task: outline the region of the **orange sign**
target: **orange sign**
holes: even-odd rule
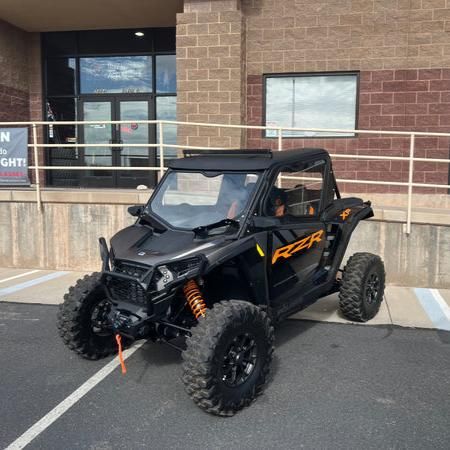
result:
[[[272,265],[281,258],[289,258],[302,250],[306,249],[310,249],[314,243],[319,243],[322,239],[324,231],[323,230],[319,230],[291,244],[278,248],[275,252],[272,259]]]

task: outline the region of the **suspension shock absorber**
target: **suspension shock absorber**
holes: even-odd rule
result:
[[[201,316],[205,317],[207,308],[201,292],[198,285],[195,280],[191,279],[184,285],[183,290],[185,296],[190,308],[196,319],[197,319]]]

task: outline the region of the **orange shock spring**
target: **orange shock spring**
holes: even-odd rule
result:
[[[186,297],[188,303],[194,315],[197,319],[201,316],[205,317],[207,308],[201,292],[195,280],[191,279],[184,285],[183,290]]]

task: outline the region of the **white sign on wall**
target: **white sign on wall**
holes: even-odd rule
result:
[[[13,185],[29,185],[28,170],[28,132],[27,128],[0,128],[0,186]]]

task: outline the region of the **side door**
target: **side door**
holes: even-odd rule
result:
[[[274,179],[273,185],[265,201],[264,214],[277,218],[278,226],[269,234],[269,244],[271,248],[271,258],[269,272],[270,297],[275,303],[301,291],[306,292],[314,285],[323,273],[323,268],[321,264],[324,252],[327,246],[326,225],[320,219],[320,215],[324,202],[324,181],[327,177],[329,166],[327,161],[320,160],[296,166],[284,167],[279,170]]]

